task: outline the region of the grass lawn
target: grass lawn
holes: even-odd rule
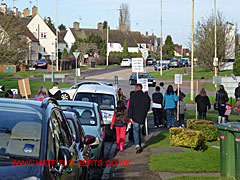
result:
[[[156,71],[157,72],[154,72],[150,73],[151,76],[158,79],[174,79],[174,75],[177,74],[184,74],[184,68],[174,68],[166,71],[165,69],[163,72],[163,76],[160,76],[160,73]],[[203,79],[201,78],[208,79],[212,79],[212,78],[215,74],[215,73],[204,69],[203,67],[197,66],[196,65],[194,75],[194,79]],[[233,71],[229,70],[225,71],[221,71],[219,72],[219,76],[231,76],[229,75],[233,73]],[[191,74],[188,74],[183,76],[183,79],[191,79]]]
[[[30,81],[30,83],[31,93],[32,93],[30,97],[34,97],[37,93],[40,86],[43,85],[45,86],[48,91],[51,87],[52,89],[53,83],[48,81],[45,82],[41,81]],[[0,84],[1,86],[5,86],[5,91],[11,89],[18,89],[18,81],[16,80],[0,80]],[[63,83],[59,82],[59,86],[60,88],[71,87],[71,84],[65,83]],[[6,92],[0,92],[0,97],[4,97],[5,93]]]
[[[207,180],[205,179],[212,180],[233,180],[233,178],[215,177],[217,176],[180,176],[182,177],[172,178],[168,180]]]
[[[159,171],[182,172],[219,172],[220,170],[220,150],[215,148],[209,147],[213,145],[217,146],[221,146],[219,141],[214,141],[216,142],[207,142],[207,149],[203,152],[193,150],[188,148],[184,148],[185,152],[171,153],[156,154],[152,154],[150,158],[150,169],[153,171]],[[166,132],[162,132],[157,135],[150,140],[147,144],[149,148],[153,148],[170,147],[169,134],[167,130]]]

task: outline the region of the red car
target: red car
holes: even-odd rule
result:
[[[39,59],[35,65],[34,64],[35,68],[42,68],[47,69],[47,65],[48,67],[47,62],[45,59],[40,59],[40,61]]]

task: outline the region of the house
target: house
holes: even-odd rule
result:
[[[142,52],[147,49],[147,42],[144,37],[140,32],[132,32],[133,37],[135,40],[138,46],[140,52]]]
[[[122,52],[123,50],[124,42],[126,39],[128,46],[128,51],[131,52],[139,52],[140,50],[139,46],[134,37],[132,33],[132,32],[126,30],[126,25],[122,25],[120,29],[121,30],[109,30],[109,35],[108,48],[109,52]],[[73,24],[73,28],[69,28],[66,33],[64,39],[64,40],[67,44],[68,48],[72,48],[71,47],[77,40],[78,39],[83,39],[87,37],[92,34],[99,35],[106,43],[107,31],[108,30],[104,29],[102,23],[98,23],[97,28],[97,29],[80,28],[78,22],[74,22]]]
[[[147,48],[148,48],[150,53],[153,52],[155,52],[156,53],[158,49],[158,45],[159,47],[157,38],[154,34],[153,32],[151,36],[147,33],[149,32],[146,32],[146,34],[144,38],[145,38],[145,42],[147,43]]]
[[[174,44],[174,56],[178,57],[183,55],[183,49],[182,45]]]

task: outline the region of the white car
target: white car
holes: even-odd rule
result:
[[[131,67],[132,65],[132,60],[130,59],[124,58],[126,59],[123,59],[121,63],[121,67]]]
[[[112,86],[114,86],[110,83],[99,81],[85,81],[78,83],[69,88],[64,88],[60,89],[61,91],[61,99],[64,100],[72,100],[74,95],[79,87],[82,85],[86,84],[99,85]]]

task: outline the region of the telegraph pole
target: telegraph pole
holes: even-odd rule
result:
[[[160,58],[161,62],[160,73],[161,77],[163,74],[162,61],[163,58],[162,53],[163,46],[162,42],[163,44],[162,37],[162,9],[163,11],[162,4],[162,0],[161,1],[161,30],[160,43],[160,56],[161,60]]]
[[[59,71],[59,64],[58,49],[58,0],[56,0],[56,71]]]
[[[214,35],[215,33],[215,48],[214,46],[215,52],[214,63],[215,69],[215,73],[216,81],[217,83],[218,82],[218,76],[217,78],[218,74],[218,66],[217,51],[217,19],[216,15],[217,17],[216,8],[217,10],[216,5],[216,0],[214,0],[214,16],[215,26],[215,30]],[[216,82],[216,89],[217,91],[217,84]]]
[[[194,73],[193,74],[194,68],[194,0],[192,0],[192,43],[191,58],[191,99],[193,102],[194,87],[193,77]]]

